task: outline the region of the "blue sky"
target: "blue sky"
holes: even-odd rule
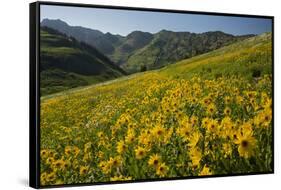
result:
[[[150,12],[142,11],[118,10],[94,8],[60,6],[48,5],[41,5],[41,20],[45,18],[54,19],[60,19],[72,26],[81,26],[99,30],[105,33],[108,32],[115,34],[126,35],[133,31],[138,30],[148,32],[155,33],[163,29],[174,31],[186,31],[198,33],[209,31],[217,31],[217,30],[236,35],[251,34],[259,34],[271,31],[271,19],[237,17],[221,16],[199,15],[190,14]]]

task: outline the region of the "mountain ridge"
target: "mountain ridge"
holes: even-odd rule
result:
[[[245,35],[234,35],[225,33],[221,31],[211,31],[200,33],[184,32],[186,31],[176,32],[164,29],[154,34],[147,32],[137,31],[133,31],[126,36],[112,34],[108,32],[104,33],[100,31],[79,26],[71,26],[61,20],[44,19],[41,23],[42,26],[47,26],[55,29],[69,36],[71,36],[96,48],[129,73],[138,72],[142,66],[147,70],[156,69],[175,62],[217,49],[226,45],[255,36],[253,34]]]
[[[108,58],[93,47],[83,42],[78,42],[75,38],[67,36],[51,28],[45,27],[41,27],[40,32],[40,52],[40,74],[41,94],[48,94],[75,87],[82,86],[115,78],[126,75],[126,72]]]

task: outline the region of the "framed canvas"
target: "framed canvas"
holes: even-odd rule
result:
[[[48,2],[36,2],[30,4],[30,186],[36,188],[67,186],[167,180],[259,174],[269,174],[274,172],[274,133],[273,129],[274,61],[274,20],[272,16],[249,15],[140,8]]]

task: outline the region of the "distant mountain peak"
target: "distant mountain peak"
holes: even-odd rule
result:
[[[97,35],[99,36],[104,34],[104,33],[98,30],[93,29],[84,27],[82,26],[72,26],[70,25],[66,22],[60,19],[50,19],[46,18],[41,21],[41,26],[45,26],[50,27],[66,34],[73,32],[76,32],[73,30],[79,30],[79,32],[84,31],[82,30],[89,32],[93,32]],[[75,37],[74,35],[73,37]]]
[[[146,37],[144,38],[151,37],[154,35],[148,32],[138,31],[134,31],[130,33],[126,36],[129,40],[129,38],[139,38]]]
[[[170,32],[172,31],[165,29],[163,29],[159,32]]]
[[[217,30],[215,31],[209,31],[201,33],[201,34],[210,35],[225,36],[234,36],[232,37],[236,36],[228,33],[226,33],[222,31]]]
[[[134,30],[136,31],[133,31],[126,36],[132,35],[139,34],[149,34],[153,35],[151,33],[138,30]]]
[[[46,18],[41,21],[41,25],[44,25],[42,26],[47,25],[53,24],[60,25],[69,26],[67,23],[60,19],[50,19]]]

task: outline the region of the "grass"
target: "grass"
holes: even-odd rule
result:
[[[80,53],[80,51],[76,49],[67,47],[44,47],[44,45],[41,49],[42,53],[43,53],[54,56],[66,56],[74,54]]]
[[[41,39],[40,70],[40,91],[43,96],[54,93],[81,86],[84,86],[101,82],[121,76],[125,74],[120,68],[115,65],[106,57],[95,49],[83,43],[81,43],[72,38],[66,36],[47,28],[41,28]]]
[[[236,75],[240,75],[248,78],[252,78],[253,72],[257,70],[260,70],[260,75],[269,74],[271,73],[271,65],[272,59],[271,50],[272,46],[271,41],[271,34],[269,33],[258,37],[251,38],[217,50],[189,59],[181,61],[175,64],[170,65],[166,67],[160,71],[163,75],[170,76],[175,76],[181,78],[190,78],[196,75],[198,75],[204,78],[213,78],[217,76]]]
[[[264,35],[243,41],[206,54],[182,61],[158,70],[144,72],[97,84],[65,91],[59,93],[41,97],[41,118],[40,122],[41,132],[41,185],[53,185],[77,183],[85,183],[145,179],[152,179],[197,176],[267,172],[272,172],[272,128],[271,39],[271,34]]]

